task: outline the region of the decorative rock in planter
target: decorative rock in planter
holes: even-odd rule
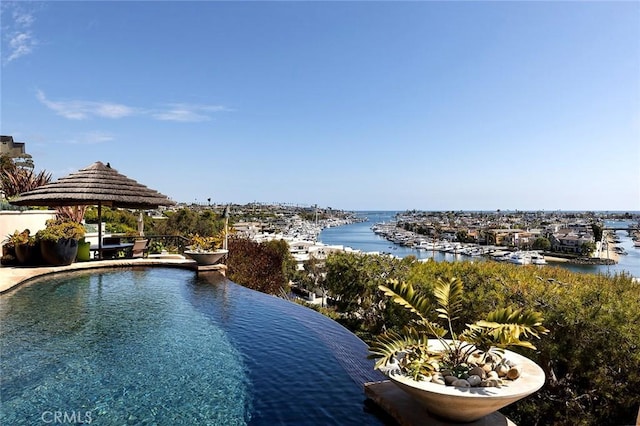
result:
[[[525,357],[514,352],[505,350],[503,356],[516,365],[521,375],[515,380],[503,380],[501,387],[469,387],[469,378],[458,387],[454,381],[452,387],[430,381],[416,381],[409,377],[392,370],[383,371],[395,384],[410,395],[430,412],[446,419],[461,422],[469,422],[477,420],[531,394],[541,388],[545,381],[545,376],[543,371],[537,364]],[[429,347],[433,345],[436,350],[442,346],[438,340],[429,340]]]
[[[70,265],[76,259],[78,248],[78,240],[74,239],[59,239],[58,241],[42,240],[40,243],[42,257],[46,263],[55,266]]]
[[[228,250],[223,249],[219,249],[211,252],[202,251],[202,252],[186,250],[184,254],[195,261],[199,265],[213,265],[220,261],[228,252]]]

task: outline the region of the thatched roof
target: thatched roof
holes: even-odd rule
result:
[[[45,185],[34,190],[23,193],[16,199],[9,201],[14,205],[37,206],[95,205],[138,209],[155,208],[161,205],[171,205],[176,204],[166,196],[139,183],[119,173],[107,163],[106,167],[102,162],[96,162],[87,167],[51,183]]]

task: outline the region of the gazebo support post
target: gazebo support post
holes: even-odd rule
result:
[[[98,249],[98,259],[102,261],[102,226],[101,222],[102,210],[102,206],[100,202],[98,204]]]

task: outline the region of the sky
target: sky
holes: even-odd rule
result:
[[[177,2],[87,1],[11,2],[1,1],[1,133],[24,143],[38,170],[50,171],[56,179],[100,161],[178,202],[221,203],[279,202],[354,210],[640,210],[640,2],[446,2],[412,1],[223,2],[213,1]]]

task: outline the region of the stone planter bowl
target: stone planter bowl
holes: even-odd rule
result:
[[[200,252],[188,250],[183,252],[184,254],[195,261],[199,265],[213,265],[220,261],[228,252],[228,250],[223,249],[219,249],[212,252]]]
[[[477,387],[465,388],[449,386],[423,381],[415,381],[411,378],[400,374],[391,372],[387,373],[387,377],[404,391],[410,395],[430,412],[445,419],[460,422],[472,422],[492,413],[535,392],[542,387],[545,381],[545,375],[543,371],[537,364],[525,357],[509,350],[504,350],[504,357],[521,367],[521,376],[515,380],[505,380],[503,387]],[[429,345],[435,348],[442,347],[441,343],[437,340],[430,340]]]

